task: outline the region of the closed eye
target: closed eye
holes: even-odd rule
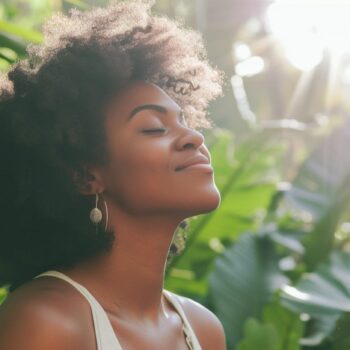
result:
[[[163,128],[159,128],[157,129],[145,129],[141,131],[147,133],[160,132],[164,132],[167,130]]]

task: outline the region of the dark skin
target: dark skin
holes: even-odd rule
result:
[[[79,264],[70,269],[59,270],[86,287],[94,296],[105,310],[123,349],[168,349],[188,350],[182,328],[180,316],[162,294],[166,260],[173,235],[180,222],[186,218],[214,210],[220,203],[220,194],[214,182],[214,174],[193,167],[177,172],[176,168],[195,155],[202,154],[210,159],[210,154],[204,143],[204,135],[187,126],[185,119],[181,117],[179,105],[156,85],[140,81],[133,81],[113,98],[108,107],[105,122],[108,149],[112,157],[109,166],[89,167],[90,176],[89,186],[78,184],[82,194],[92,196],[96,193],[100,193],[99,207],[106,219],[103,200],[107,203],[109,216],[108,225],[117,235],[111,251]],[[90,308],[84,297],[68,283],[55,277],[44,276],[27,282],[9,295],[0,310],[0,349],[14,350],[23,349],[32,350],[36,349],[97,350]],[[198,303],[186,297],[179,297],[184,310],[201,345],[204,350],[226,350],[223,326],[213,313]],[[165,111],[145,109],[128,118],[133,108],[145,104],[162,105]],[[144,129],[166,129],[149,132]]]

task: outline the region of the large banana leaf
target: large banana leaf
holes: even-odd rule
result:
[[[269,236],[265,235],[246,233],[240,237],[238,241],[226,250],[215,262],[215,267],[209,277],[210,295],[216,313],[222,322],[226,333],[227,339],[229,344],[237,343],[242,338],[244,321],[251,317],[256,318],[260,318],[264,305],[271,301],[272,296],[275,291],[283,285],[288,283],[288,279],[279,271],[278,264],[279,257],[276,252],[274,243],[270,240]]]
[[[337,320],[344,312],[350,312],[350,252],[334,251],[330,256],[329,261],[322,263],[315,272],[305,274],[303,278],[298,282],[296,286],[283,286],[281,296],[283,304],[287,307],[296,312],[311,315],[315,320],[314,329],[302,342],[309,345],[317,345],[334,330]]]
[[[330,136],[325,138],[311,154],[300,168],[297,176],[293,182],[293,187],[287,194],[287,199],[299,209],[303,210],[311,214],[314,220],[317,221],[328,211],[329,201],[338,191],[339,186],[346,180],[350,172],[350,159],[347,152],[350,145],[350,123],[347,122],[334,131]]]
[[[238,345],[237,350],[254,350],[258,349],[271,350],[299,350],[300,348],[299,339],[303,332],[303,323],[298,316],[281,306],[276,299],[276,301],[264,307],[262,319],[261,321],[249,317],[244,326],[244,338]]]
[[[273,325],[269,324],[262,324],[258,321],[250,317],[245,323],[244,332],[244,341],[239,344],[237,350],[254,350],[258,349],[271,350],[279,350],[278,344],[279,342],[278,335],[277,331]]]
[[[300,211],[305,212],[311,215],[313,222],[313,229],[305,238],[305,261],[310,271],[319,263],[327,258],[333,247],[334,233],[348,207],[350,200],[350,158],[347,152],[350,148],[350,123],[349,121],[334,131],[330,136],[323,140],[301,167],[290,191],[288,191],[285,198],[287,203]]]

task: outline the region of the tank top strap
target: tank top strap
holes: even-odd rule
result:
[[[56,270],[48,270],[33,277],[33,279],[42,276],[52,276],[60,278],[68,282],[74,287],[86,298],[90,305],[92,313],[97,345],[97,350],[123,350],[106,313],[100,304],[95,298],[84,286],[70,278],[70,277]],[[186,316],[180,303],[175,294],[163,288],[163,294],[174,307],[178,313],[182,320],[185,337],[188,345],[191,350],[202,350],[201,346]]]
[[[174,307],[177,311],[182,319],[183,323],[183,328],[186,338],[187,343],[190,349],[195,350],[202,350],[201,346],[194,331],[189,322],[184,311],[180,302],[175,294],[165,289],[163,289],[163,293]]]
[[[117,338],[106,313],[102,307],[97,301],[91,293],[82,285],[78,283],[66,275],[56,270],[48,270],[33,277],[33,279],[42,276],[52,276],[60,278],[68,282],[74,287],[86,298],[90,305],[92,313],[96,337],[97,347],[98,350],[122,350],[121,345]]]

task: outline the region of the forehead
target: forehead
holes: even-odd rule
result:
[[[143,104],[158,104],[163,106],[168,109],[176,110],[180,108],[178,105],[165,91],[155,84],[139,80],[131,82],[115,95],[110,102],[108,108],[108,113],[114,115],[118,115],[121,117],[127,118],[128,114],[136,107]]]

